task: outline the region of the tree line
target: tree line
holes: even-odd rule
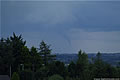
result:
[[[75,62],[71,61],[69,65],[66,66],[63,62],[59,61],[56,60],[56,55],[51,54],[52,49],[50,49],[50,45],[47,44],[43,41],[42,40],[38,48],[34,47],[34,46],[29,49],[26,45],[26,41],[24,40],[23,39],[21,35],[17,36],[14,32],[13,35],[5,39],[3,38],[0,39],[0,75],[9,75],[11,79],[12,80],[92,80],[95,78],[119,78],[120,76],[120,65],[116,66],[113,66],[105,62],[101,59],[101,54],[99,51],[96,55],[96,57],[89,60],[88,59],[88,55],[84,52],[81,49],[78,53],[78,60]]]

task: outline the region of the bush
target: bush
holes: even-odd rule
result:
[[[21,72],[20,71],[20,76],[21,80],[33,80],[33,72],[30,70],[25,70]]]
[[[40,69],[36,71],[34,75],[34,79],[39,80],[43,80],[43,79],[47,80],[48,76],[48,73],[49,71],[47,67],[41,67]]]
[[[19,76],[15,71],[12,76],[11,80],[20,80]]]
[[[62,76],[61,78],[61,76],[56,74],[57,75],[54,75],[48,78],[50,79],[47,80],[64,80]]]

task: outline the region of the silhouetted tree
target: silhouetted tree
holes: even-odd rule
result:
[[[76,66],[76,77],[78,77],[82,80],[87,80],[87,79],[88,75],[87,77],[88,73],[88,69],[89,65],[88,58],[87,54],[84,52],[83,53],[81,49],[78,53],[78,58]]]
[[[51,77],[50,76],[48,80],[64,80],[64,78],[57,74],[53,75]]]
[[[32,47],[31,46],[30,53],[31,57],[32,69],[34,72],[39,69],[42,65],[42,61],[41,57],[38,52],[37,49],[38,48]]]
[[[48,63],[54,60],[55,59],[55,55],[51,55],[51,50],[53,49],[50,49],[50,45],[47,45],[43,40],[40,44],[40,49],[39,47],[40,52],[39,52],[42,57],[43,63],[45,66],[49,64]]]
[[[28,50],[27,46],[24,46],[21,51],[21,63],[24,67],[24,69],[28,69],[31,70],[32,62],[31,64],[32,56],[30,55],[29,48]]]
[[[12,49],[12,54],[15,59],[12,67],[13,72],[17,71],[18,70],[18,66],[22,63],[22,58],[21,60],[22,56],[22,50],[26,43],[26,41],[23,41],[23,39],[21,35],[19,36],[17,36],[14,32],[12,37],[11,35],[9,39],[10,40],[10,44],[12,48],[11,51]]]
[[[69,76],[73,78],[76,76],[76,71],[75,73],[76,69],[76,64],[72,61],[71,61],[68,67]]]
[[[49,64],[49,74],[50,76],[54,74],[58,74],[63,77],[65,78],[67,74],[67,70],[64,63],[59,61],[54,61],[56,62],[51,62],[53,63]]]
[[[6,39],[1,38],[0,43],[0,74],[2,74],[9,75],[10,71],[10,68],[14,61],[14,58],[12,54],[13,53],[11,49],[12,49],[10,42],[10,40],[8,38]]]
[[[12,76],[11,80],[20,80],[19,74],[15,72],[14,72]]]
[[[37,49],[38,48],[33,47],[32,46],[30,50],[26,45],[25,47],[26,41],[24,41],[21,35],[19,36],[17,36],[14,32],[13,35],[5,39],[1,38],[0,41],[0,75],[10,75],[10,71],[12,67],[12,74],[13,72],[17,72],[20,74],[20,79],[24,80],[38,80],[59,79],[64,80],[62,79],[69,80],[92,80],[95,78],[105,77],[110,78],[119,78],[120,76],[120,65],[114,66],[111,65],[103,61],[100,52],[97,53],[95,58],[92,58],[91,62],[90,60],[89,62],[88,57],[86,53],[81,50],[78,53],[78,58],[76,62],[71,61],[71,62],[67,67],[63,62],[57,61],[55,61],[55,55],[52,55],[51,52],[50,45],[47,45],[43,40],[40,44],[39,53]],[[13,78],[16,77],[16,73],[14,73],[12,79],[19,79],[19,78]],[[20,68],[22,64],[22,71]],[[24,70],[23,68],[24,66]]]

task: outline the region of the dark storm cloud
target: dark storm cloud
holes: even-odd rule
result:
[[[99,50],[103,51],[104,52],[112,52],[119,51],[118,46],[119,48],[119,42],[120,40],[118,35],[120,34],[120,21],[120,2],[118,1],[71,1],[69,2],[63,1],[57,2],[59,1],[3,1],[2,4],[2,19],[1,17],[2,23],[2,32],[3,36],[7,36],[15,32],[18,34],[23,34],[23,35],[28,42],[29,46],[33,45],[37,46],[41,40],[45,40],[49,43],[51,43],[54,47],[54,52],[74,52],[81,48],[82,49],[87,51],[88,52],[93,52]],[[89,46],[87,46],[93,44],[93,48]],[[115,45],[112,47],[110,46]]]

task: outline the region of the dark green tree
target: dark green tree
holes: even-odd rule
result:
[[[8,38],[6,39],[1,38],[0,43],[0,74],[5,74],[11,76],[10,73],[10,68],[13,63],[14,59],[12,53],[12,49],[11,51],[12,48],[10,44],[10,40]]]
[[[34,79],[39,80],[48,80],[48,75],[49,71],[48,67],[44,66],[42,67],[38,70],[35,72],[35,74]]]
[[[93,58],[93,63],[91,71],[93,72],[92,76],[93,74],[93,78],[98,78],[103,77],[104,74],[103,74],[105,70],[104,69],[104,64],[101,58],[101,53],[99,52],[97,53],[95,58]]]
[[[38,52],[37,49],[38,48],[32,47],[31,46],[30,52],[31,58],[32,68],[33,72],[34,72],[39,69],[42,65],[42,61],[41,57]]]
[[[47,80],[64,80],[64,78],[57,74],[54,75],[48,78],[50,79]]]
[[[34,80],[33,77],[33,72],[30,70],[27,69],[20,72],[20,79],[23,80]]]
[[[18,71],[18,68],[21,63],[22,63],[22,58],[21,60],[22,56],[22,50],[26,43],[26,41],[24,41],[21,35],[19,36],[17,36],[14,32],[12,37],[11,35],[9,39],[11,41],[9,42],[12,48],[11,51],[12,49],[12,54],[15,59],[12,67],[13,72]]]
[[[49,64],[49,76],[56,74],[58,74],[64,78],[67,76],[67,70],[64,63],[59,61],[54,61],[56,62],[51,62],[53,63]]]
[[[43,63],[45,66],[49,64],[48,63],[54,60],[55,60],[55,55],[51,55],[51,52],[50,45],[47,45],[43,40],[40,44],[40,49],[39,47],[40,52],[39,52],[42,57]]]
[[[92,74],[94,78],[97,77],[95,78],[106,77],[110,77],[108,78],[112,77],[116,77],[117,76],[117,72],[116,68],[107,63],[102,60],[101,54],[102,53],[98,52],[95,59],[94,60],[92,68],[93,74]]]
[[[76,66],[76,77],[80,78],[82,80],[87,80],[89,71],[88,69],[89,65],[88,57],[86,53],[84,51],[83,53],[81,49],[78,53],[78,58]]]
[[[76,72],[76,64],[72,61],[71,61],[68,67],[68,72],[70,77],[75,78],[76,74],[75,70]]]
[[[28,69],[31,70],[32,65],[31,60],[32,55],[31,57],[29,50],[27,47],[28,46],[24,46],[21,51],[21,64],[20,65],[24,66],[24,69]]]
[[[15,72],[14,72],[12,76],[11,80],[20,80],[19,74]]]

